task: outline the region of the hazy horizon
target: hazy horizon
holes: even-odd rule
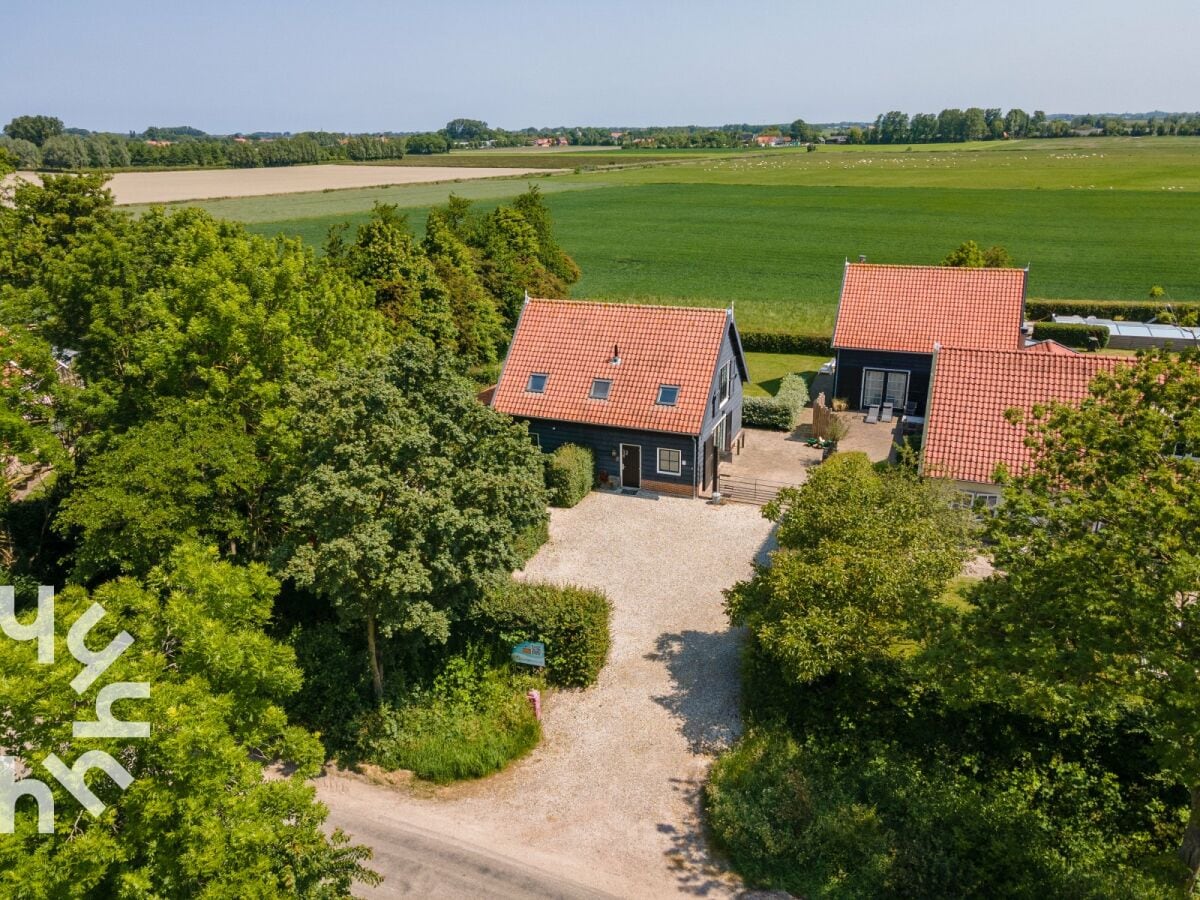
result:
[[[1137,7],[1115,0],[1096,0],[1082,12],[1075,3],[1021,0],[1008,4],[1002,21],[990,9],[937,0],[912,8],[871,0],[851,9],[804,3],[635,2],[616,0],[605,8],[535,0],[509,12],[498,3],[460,2],[433,8],[360,0],[333,7],[293,8],[279,1],[247,6],[216,0],[199,9],[120,0],[102,7],[66,0],[49,8],[21,7],[7,13],[11,34],[0,122],[22,114],[58,115],[68,126],[116,132],[186,124],[211,133],[324,131],[430,131],[457,117],[479,118],[502,128],[756,123],[869,121],[884,111],[935,112],[948,107],[1018,107],[1055,114],[1200,110],[1200,80],[1191,43],[1200,26],[1200,5],[1186,0],[1153,0]]]

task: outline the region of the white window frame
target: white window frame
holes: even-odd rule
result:
[[[526,393],[544,394],[548,385],[549,373],[531,372],[527,381],[526,388]],[[532,386],[534,378],[540,378],[544,379],[541,390],[534,390]]]
[[[959,496],[952,505],[959,509],[992,511],[998,507],[1000,500],[999,495],[989,492],[965,490],[958,490]]]
[[[667,407],[677,407],[681,389],[680,385],[668,384],[660,384],[658,388],[658,396],[656,400],[656,405],[661,405]],[[662,393],[664,389],[672,389],[675,393],[675,398],[673,403],[665,403],[662,399]]]
[[[611,394],[613,383],[611,379],[594,378],[588,395],[588,399],[607,402]],[[603,384],[607,386],[603,396],[599,396],[595,393],[597,384]]]
[[[668,475],[678,477],[682,475],[682,451],[674,448],[660,447],[656,449],[656,470],[658,474]],[[662,468],[662,454],[665,452],[671,454],[675,454],[676,460],[676,470],[666,469]]]
[[[731,370],[732,360],[725,363],[719,371],[718,377],[717,390],[719,401],[719,407],[722,408],[728,403],[732,395],[731,380]],[[722,380],[724,384],[724,398],[721,397],[722,385]]]

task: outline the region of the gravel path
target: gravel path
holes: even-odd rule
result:
[[[720,591],[750,574],[750,562],[768,543],[770,526],[757,507],[733,504],[715,507],[700,501],[593,493],[574,509],[553,511],[550,541],[528,565],[524,577],[602,588],[614,603],[612,652],[597,685],[587,691],[555,693],[544,705],[545,740],[530,756],[491,779],[439,789],[389,789],[358,784],[350,793],[330,783],[321,790],[322,798],[342,814],[352,794],[363,807],[381,807],[431,830],[481,841],[496,852],[533,860],[574,880],[624,896],[729,896],[738,892],[736,882],[709,857],[701,831],[698,799],[713,754],[738,735],[738,633],[727,626]]]

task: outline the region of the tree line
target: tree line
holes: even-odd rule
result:
[[[267,240],[196,208],[131,215],[117,208],[100,175],[46,175],[42,184],[10,184],[0,204],[0,340],[7,362],[0,388],[0,449],[7,463],[0,532],[0,581],[16,586],[18,616],[31,615],[39,584],[58,585],[59,636],[94,601],[107,611],[100,632],[132,634],[136,641],[110,670],[116,679],[150,683],[150,700],[129,702],[117,715],[151,722],[150,738],[137,741],[90,739],[86,748],[110,752],[135,779],[127,791],[99,776],[90,785],[108,809],[95,819],[51,782],[62,828],[53,836],[38,835],[32,804],[18,806],[16,834],[0,836],[0,891],[106,897],[134,891],[165,896],[347,897],[354,882],[372,882],[367,850],[321,828],[325,813],[304,781],[325,761],[337,732],[387,737],[353,720],[354,713],[413,692],[439,673],[477,634],[476,603],[521,564],[523,536],[546,526],[543,460],[524,428],[476,401],[472,369],[495,362],[528,290],[563,297],[579,271],[554,240],[549,213],[535,189],[485,214],[457,198],[433,212],[421,238],[388,206],[355,231],[335,230],[322,257],[292,239]],[[13,688],[5,697],[6,744],[32,764],[49,748],[79,753],[70,722],[92,717],[65,678],[39,670],[36,646],[4,637],[0,645],[0,679]],[[264,765],[274,759],[292,763],[295,776],[264,780]]]
[[[1185,114],[1135,120],[1109,116],[1048,117],[1044,111],[1037,110],[1032,115],[1017,107],[1005,113],[999,108],[965,108],[944,109],[939,113],[919,113],[912,115],[894,110],[879,115],[872,126],[865,129],[853,127],[845,131],[851,143],[893,144],[948,143],[1023,138],[1056,138],[1086,135],[1200,135],[1200,117]]]
[[[340,160],[363,161],[401,159],[407,154],[447,153],[450,145],[440,133],[406,135],[314,132],[274,136],[212,136],[192,127],[152,127],[140,134],[117,134],[64,128],[62,121],[50,116],[18,116],[6,125],[0,143],[22,169],[74,170],[137,167],[230,167],[247,168],[298,165]]]

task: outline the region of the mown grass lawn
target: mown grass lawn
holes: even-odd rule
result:
[[[778,391],[782,378],[789,374],[800,374],[810,385],[820,366],[831,357],[825,356],[749,352],[745,354],[751,381],[743,387],[746,396],[772,396]]]

